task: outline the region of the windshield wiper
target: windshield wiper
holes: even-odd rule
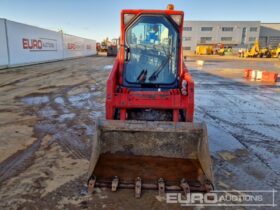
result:
[[[156,71],[154,71],[152,75],[149,77],[149,81],[155,81],[160,73],[164,68],[169,61],[171,57],[171,55],[169,55],[167,59],[163,62],[161,64]]]
[[[147,75],[147,70],[143,69],[140,73],[138,77],[137,76],[137,81],[142,83],[145,82]]]

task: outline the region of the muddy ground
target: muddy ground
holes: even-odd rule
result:
[[[107,189],[97,188],[95,194],[84,196],[80,194],[85,183],[91,149],[91,143],[94,132],[94,119],[104,116],[105,88],[106,79],[111,69],[114,58],[97,56],[71,60],[21,67],[0,71],[0,209],[133,209],[180,209],[179,204],[166,204],[165,199],[159,199],[155,191],[145,191],[140,199],[135,199],[131,190],[121,190],[116,194]],[[195,94],[196,105],[195,110],[195,121],[205,121],[208,126],[208,130],[210,149],[214,165],[215,187],[219,190],[280,190],[280,143],[280,83],[273,84],[248,81],[242,78],[244,68],[251,68],[263,70],[272,70],[280,73],[280,63],[277,59],[266,61],[265,59],[243,60],[220,59],[203,56],[198,58],[188,58],[187,63],[196,85]],[[202,59],[206,62],[203,67],[196,65],[196,59]],[[276,193],[275,203],[280,205],[279,193]],[[267,209],[270,207],[261,207],[257,209]]]

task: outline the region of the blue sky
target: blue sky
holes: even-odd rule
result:
[[[56,30],[61,29],[67,33],[84,37],[95,39],[99,41],[106,37],[114,38],[119,36],[120,21],[119,21],[121,9],[164,9],[168,3],[173,3],[176,9],[185,11],[185,20],[259,20],[263,22],[280,22],[280,0],[0,0],[0,17],[49,29]]]

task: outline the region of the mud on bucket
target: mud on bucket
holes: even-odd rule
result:
[[[213,180],[212,163],[208,148],[207,129],[204,123],[168,122],[121,121],[113,120],[98,120],[96,123],[96,132],[93,141],[92,153],[88,175],[89,179],[94,177],[96,185],[111,187],[114,177],[118,177],[119,187],[130,188],[134,187],[136,178],[140,177],[142,182],[143,188],[156,189],[156,184],[159,179],[164,180],[167,189],[179,189],[182,180],[186,180],[192,191],[208,191],[206,186],[213,185]]]

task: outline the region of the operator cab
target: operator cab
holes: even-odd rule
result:
[[[179,49],[178,51],[179,41],[179,34],[178,27],[171,18],[166,15],[158,14],[159,15],[142,14],[129,25],[125,32],[125,46],[124,77],[124,86],[128,87],[146,89],[156,88],[169,89],[178,87],[178,82],[177,78],[178,72],[178,57]]]

